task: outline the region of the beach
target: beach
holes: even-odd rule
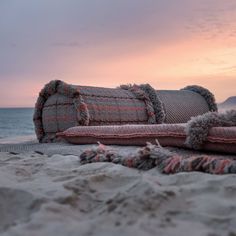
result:
[[[156,0],[144,1],[140,0],[116,1],[105,0],[93,1],[14,1],[0,0],[0,192],[0,236],[236,236],[236,63],[236,0],[174,0],[170,1]]]
[[[50,144],[38,144],[33,135],[22,137],[1,140],[0,149],[0,234],[5,236],[22,235],[26,236],[67,235],[102,235],[130,235],[140,236],[147,235],[187,235],[198,236],[205,235],[209,236],[218,235],[232,236],[236,234],[236,206],[235,202],[236,192],[235,175],[212,175],[199,172],[181,173],[170,175],[161,174],[156,168],[146,171],[142,171],[110,163],[96,163],[81,165],[79,159],[80,152],[92,146],[88,145]],[[128,152],[136,147],[117,147],[124,152]]]

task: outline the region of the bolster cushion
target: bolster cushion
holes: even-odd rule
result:
[[[189,146],[186,143],[187,134],[186,133],[186,124],[160,124],[156,125],[124,125],[102,126],[78,126],[70,128],[63,132],[58,133],[57,136],[64,139],[69,142],[75,144],[94,144],[98,142],[109,145],[144,145],[148,142],[155,143],[157,139],[162,146],[172,146],[185,148]],[[212,127],[209,131],[207,138],[200,148],[203,150],[230,153],[236,154],[236,126],[232,127]]]
[[[35,105],[34,119],[35,131],[39,142],[52,142],[57,141],[56,133],[62,132],[71,127],[78,126],[91,126],[114,125],[137,124],[151,124],[174,123],[185,123],[189,121],[191,117],[204,114],[210,111],[217,111],[214,95],[208,90],[199,86],[189,86],[179,90],[156,90],[148,84],[136,85],[124,85],[117,88],[108,88],[74,85],[68,84],[59,80],[54,80],[45,85],[43,89],[40,91],[39,96]]]

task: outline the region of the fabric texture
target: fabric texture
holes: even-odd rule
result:
[[[56,137],[52,133],[52,137],[49,136],[45,137],[45,131],[43,125],[43,111],[45,103],[49,97],[53,95],[58,92],[69,98],[73,101],[75,108],[79,113],[80,116],[78,120],[78,124],[84,125],[88,125],[89,121],[89,113],[87,107],[82,98],[78,90],[75,88],[59,80],[55,80],[45,85],[45,86],[41,91],[38,98],[35,106],[35,110],[34,114],[33,119],[35,125],[35,129],[36,135],[38,139],[40,142],[47,141]],[[49,118],[47,119],[54,119],[54,117],[49,114]]]
[[[39,141],[42,142],[48,142],[56,140],[55,134],[58,132],[63,131],[70,127],[77,125],[106,125],[134,123],[137,124],[145,124],[151,122],[155,122],[149,119],[149,115],[146,110],[146,106],[144,102],[141,98],[139,99],[131,92],[120,89],[113,89],[84,86],[77,86],[69,85],[61,81],[52,81],[44,87],[40,93],[37,101],[35,107],[34,121],[36,134]]]
[[[196,149],[196,150],[201,149],[204,143],[207,139],[211,128],[214,127],[233,127],[234,125],[234,128],[228,129],[224,128],[218,129],[218,131],[217,135],[214,135],[214,131],[213,130],[210,134],[212,137],[212,141],[214,140],[215,142],[220,141],[222,137],[225,138],[223,137],[229,136],[233,134],[232,140],[235,140],[235,135],[236,129],[235,131],[236,123],[236,110],[231,110],[224,113],[210,112],[200,116],[194,117],[189,121],[186,127],[186,132],[187,136],[186,145],[191,148]]]
[[[160,146],[160,144],[155,145],[148,142],[145,147],[137,149],[137,150],[130,153],[121,155],[115,150],[109,147],[100,144],[96,147],[85,150],[80,156],[80,160],[81,164],[86,164],[96,162],[111,162],[115,164],[120,164],[131,168],[135,168],[143,170],[148,170],[155,167],[161,172],[165,174],[174,174],[180,172],[187,172],[198,171],[213,174],[225,174],[236,173],[236,159],[230,158],[220,158],[213,155],[202,154],[184,155],[179,154],[168,150]]]
[[[130,86],[132,85],[120,85],[121,89],[124,89],[130,91],[139,99],[143,100],[145,104],[148,116],[148,123],[153,124],[157,123],[156,117],[153,104],[150,99],[148,95],[144,90],[139,87],[141,86],[136,85]]]
[[[182,89],[183,90],[187,90],[192,91],[201,95],[206,101],[209,107],[209,110],[212,112],[217,112],[218,110],[214,95],[207,89],[200,86],[194,85],[190,86],[188,86]]]
[[[185,143],[189,141],[192,136],[189,138],[185,130],[189,130],[189,125],[187,129],[185,124],[158,124],[156,125],[138,125],[94,126],[78,126],[70,128],[63,132],[57,134],[57,136],[65,139],[69,142],[75,144],[93,144],[98,142],[108,145],[129,145],[133,146],[138,145],[145,145],[146,142],[155,143],[157,139],[162,146],[169,146],[187,148],[193,148]],[[232,153],[236,154],[236,126],[232,127],[211,127],[201,146],[201,150],[205,150],[218,152]],[[196,133],[195,138],[197,141],[198,134]]]
[[[120,86],[123,88],[107,88],[87,86],[71,85],[65,83],[59,80],[55,80],[45,85],[39,94],[35,107],[34,120],[36,136],[40,142],[51,142],[58,141],[56,133],[65,131],[67,129],[74,126],[91,126],[137,124],[183,123],[186,123],[193,116],[203,114],[209,111],[208,103],[203,96],[198,93],[188,90],[156,90],[148,84],[128,86]]]
[[[164,123],[168,123],[172,124],[177,123],[184,123],[188,122],[191,118],[191,117],[203,114],[209,112],[209,108],[207,103],[205,99],[199,94],[195,92],[187,90],[157,90],[156,92],[158,96],[158,97],[162,102],[165,115]]]
[[[159,124],[164,123],[165,119],[165,113],[162,101],[159,98],[156,91],[148,84],[141,84],[140,86],[133,84],[135,85],[130,85],[132,84],[128,85],[121,85],[120,88],[131,91],[131,92],[135,94],[136,97],[143,99],[146,101],[147,108],[147,112],[150,114],[150,118],[154,121],[149,123],[157,123]],[[155,115],[155,118],[151,117]]]

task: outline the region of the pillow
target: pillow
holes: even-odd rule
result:
[[[170,146],[186,148],[187,147],[185,143],[186,137],[185,129],[187,124],[155,124],[153,125],[124,125],[102,126],[78,126],[70,128],[61,133],[57,133],[57,136],[63,138],[67,141],[74,144],[94,144],[98,142],[109,145],[146,145],[147,142],[155,143],[157,139],[162,146]],[[211,128],[206,142],[203,144],[202,149],[212,151],[218,151],[230,153],[236,153],[236,127],[215,127]]]

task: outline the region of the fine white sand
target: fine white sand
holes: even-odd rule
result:
[[[62,236],[68,235],[73,236],[83,235],[88,236],[94,235],[99,236],[124,236],[128,235],[141,236],[150,235],[197,236],[208,235],[206,236],[221,235],[232,236],[236,235],[236,175],[224,175],[218,176],[195,172],[189,173],[181,173],[173,175],[161,175],[156,168],[146,171],[141,171],[109,163],[99,163],[80,165],[78,156],[81,151],[88,146],[77,146],[78,155],[66,155],[57,154],[56,150],[49,155],[32,152],[18,153],[0,152],[0,235],[9,236],[47,236],[51,235]],[[24,142],[33,140],[32,138],[19,139]],[[121,147],[125,151],[130,149]]]

